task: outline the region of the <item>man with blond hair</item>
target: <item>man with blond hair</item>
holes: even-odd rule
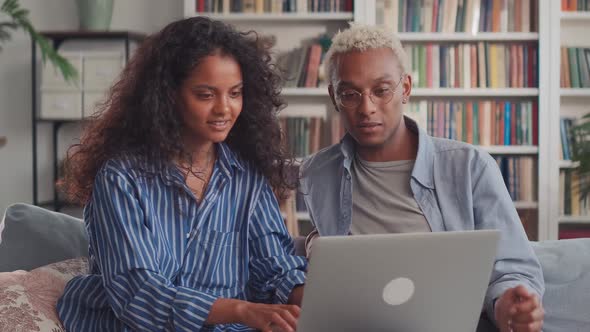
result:
[[[404,106],[410,98],[412,81],[406,55],[399,40],[394,33],[383,28],[363,25],[353,25],[348,29],[338,33],[333,39],[333,43],[326,56],[326,70],[328,77],[330,98],[343,123],[347,133],[340,143],[324,149],[305,160],[301,167],[300,189],[315,227],[308,240],[308,246],[316,236],[417,232],[433,232],[467,230],[496,229],[501,232],[497,255],[484,301],[484,312],[501,331],[541,331],[544,315],[541,300],[545,288],[540,265],[530,245],[496,163],[490,155],[466,143],[431,137],[413,121],[403,115]]]

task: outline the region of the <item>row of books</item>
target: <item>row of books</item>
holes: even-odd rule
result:
[[[426,130],[432,136],[462,141],[471,144],[483,146],[505,145],[510,146],[529,145],[538,146],[538,105],[536,101],[503,101],[499,100],[453,101],[420,100],[411,102],[406,110],[405,114],[416,121],[420,127]],[[332,115],[329,120],[329,128],[322,117],[283,117],[280,121],[285,134],[286,143],[290,152],[296,157],[303,157],[313,153],[325,146],[339,143],[345,132],[339,115]]]
[[[571,160],[574,155],[576,144],[576,138],[574,132],[575,120],[570,118],[562,117],[560,120],[560,131],[561,141],[559,155],[564,160]]]
[[[536,14],[538,10],[537,0],[423,0],[419,1],[413,0],[378,0],[376,4],[377,8],[376,23],[382,24],[400,32],[466,32],[474,34],[478,32],[528,32],[537,30]]]
[[[330,41],[328,37],[321,37],[318,42],[315,42],[310,45],[304,46],[279,55],[277,59],[277,64],[284,74],[285,83],[285,87],[316,87],[325,83],[325,76],[323,68],[323,62],[324,56],[329,47]]]
[[[353,8],[353,0],[195,0],[195,8],[197,12],[204,13],[256,13],[260,14],[265,13],[296,13],[319,12],[352,12]]]
[[[558,233],[558,239],[561,240],[567,239],[586,238],[590,238],[590,227],[587,225],[577,225],[560,225]]]
[[[405,49],[409,59],[414,87],[433,88],[527,88],[538,86],[538,47],[532,43],[525,44],[507,43],[477,42],[477,43],[431,44],[418,44],[410,45],[406,44]]]
[[[513,200],[517,201],[532,202],[536,201],[537,184],[535,178],[537,167],[537,162],[536,157],[496,157],[495,159],[502,174],[506,186]],[[290,199],[293,210],[299,213],[303,213],[307,212],[302,193],[293,193]]]
[[[320,117],[282,117],[280,120],[280,124],[283,131],[286,145],[292,156],[299,158],[304,157],[316,152],[325,145],[324,132],[324,120]]]
[[[537,174],[537,161],[536,157],[530,156],[519,156],[515,157],[501,156],[496,156],[495,159],[501,171],[506,186],[513,201],[517,201],[532,202],[537,200],[537,183],[535,174]]]
[[[417,102],[411,102],[406,112],[407,115],[417,121],[420,127],[425,128],[431,136],[457,140],[480,146],[502,145],[538,145],[538,110],[536,102],[528,101],[523,102],[505,101],[430,101],[422,100]]]
[[[561,65],[560,86],[564,88],[590,88],[590,48],[569,48],[561,47],[561,60],[560,67]]]
[[[561,10],[564,11],[590,11],[590,0],[561,0]]]
[[[590,215],[590,196],[582,197],[580,188],[581,182],[584,178],[580,176],[577,170],[573,169],[560,170],[559,183],[559,190],[561,198],[559,204],[559,215],[566,215],[578,216],[582,215]]]

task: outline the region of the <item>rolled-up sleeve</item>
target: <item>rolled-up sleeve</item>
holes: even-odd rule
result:
[[[530,244],[511,198],[502,179],[502,175],[496,163],[492,157],[487,155],[479,166],[473,185],[473,204],[475,225],[476,229],[498,229],[502,233],[499,241],[496,259],[492,272],[490,283],[484,301],[484,308],[488,317],[494,321],[494,303],[507,289],[522,285],[542,298],[544,291],[544,281],[540,264]]]
[[[286,303],[291,292],[296,285],[300,285],[305,282],[306,258],[299,256],[295,256],[294,243],[287,230],[282,218],[277,201],[269,185],[265,183],[262,188],[249,222],[249,247],[251,255],[250,264],[251,276],[249,282],[249,294],[252,301],[270,303]]]
[[[104,170],[98,173],[92,195],[91,203],[93,207],[94,218],[88,226],[97,264],[101,271],[104,285],[109,303],[116,316],[126,324],[135,330],[160,331],[171,328],[176,331],[197,331],[202,328],[216,297],[206,293],[185,287],[177,287],[160,273],[156,255],[155,238],[152,230],[145,222],[144,214],[132,183],[124,176],[113,171]]]

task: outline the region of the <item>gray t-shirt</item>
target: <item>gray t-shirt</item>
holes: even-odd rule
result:
[[[351,234],[360,234],[398,233],[421,232],[431,232],[430,227],[422,212],[414,198],[410,185],[410,180],[415,160],[392,161],[386,162],[371,162],[362,160],[356,155],[351,168],[353,191],[353,204]]]

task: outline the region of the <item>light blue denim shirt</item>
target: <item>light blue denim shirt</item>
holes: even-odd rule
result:
[[[540,300],[544,292],[544,282],[540,265],[531,247],[495,160],[487,153],[465,143],[431,137],[423,130],[418,128],[415,122],[406,117],[405,122],[408,128],[419,136],[419,146],[410,184],[415,200],[422,211],[433,232],[487,229],[497,229],[502,231],[494,266],[484,302],[484,308],[489,318],[494,319],[493,307],[494,301],[509,288],[522,284],[539,295]],[[352,220],[352,184],[350,168],[354,157],[354,139],[347,134],[340,143],[322,150],[306,159],[300,168],[300,189],[314,225],[321,236],[344,235],[349,233]]]

